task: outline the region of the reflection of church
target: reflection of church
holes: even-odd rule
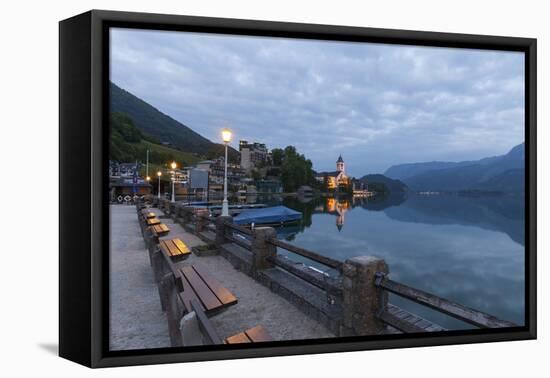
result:
[[[345,164],[341,155],[336,162],[336,171],[328,172],[320,172],[315,176],[316,180],[322,183],[326,181],[327,188],[330,190],[334,190],[340,187],[344,186],[348,186],[350,183],[350,178],[346,175],[345,170]]]
[[[328,213],[336,215],[336,226],[340,232],[345,222],[345,216],[346,212],[350,209],[350,204],[349,200],[345,199],[327,198],[327,202],[326,204]]]

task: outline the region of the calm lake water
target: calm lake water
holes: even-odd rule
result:
[[[437,195],[429,196],[414,195],[406,197],[372,198],[322,198],[308,199],[268,197],[261,197],[248,200],[270,204],[282,204],[304,213],[302,225],[279,229],[279,237],[300,246],[342,261],[353,256],[374,255],[385,259],[390,269],[390,277],[395,280],[522,325],[524,324],[524,247],[525,243],[524,224],[524,198],[519,196],[494,196],[474,197],[454,195]],[[392,295],[390,302],[450,329],[473,328],[466,324]],[[316,267],[322,267],[290,253],[289,257]]]

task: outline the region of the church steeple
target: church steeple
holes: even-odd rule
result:
[[[342,157],[341,154],[340,154],[338,159],[336,163],[336,168],[338,172],[344,172],[345,170],[344,162]]]

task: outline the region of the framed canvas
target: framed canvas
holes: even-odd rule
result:
[[[145,364],[531,339],[536,338],[536,39],[103,11],[94,10],[60,22],[60,356],[91,367]]]

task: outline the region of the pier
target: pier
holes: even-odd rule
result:
[[[175,265],[162,256],[158,244],[162,239],[152,234],[144,221],[140,223],[155,278],[169,330],[171,345],[182,345],[220,343],[229,336],[259,324],[263,326],[275,340],[291,340],[313,338],[401,333],[437,332],[446,330],[440,326],[389,303],[388,294],[396,295],[470,324],[475,328],[515,327],[515,324],[392,280],[390,270],[384,260],[373,256],[361,256],[340,261],[277,239],[275,229],[268,227],[256,227],[252,230],[232,223],[232,217],[212,217],[208,211],[154,197],[147,197],[137,203],[138,214],[143,207],[155,212],[172,231],[171,237],[177,236],[183,239],[195,238],[190,258],[178,264],[184,266],[200,262],[216,275],[217,280],[238,297],[238,304],[213,317],[203,316],[197,302],[181,300],[187,282]],[[326,273],[278,253],[283,250],[290,256],[297,255],[326,267]],[[196,321],[187,321],[189,313],[196,313]],[[269,306],[258,303],[259,299],[269,302]],[[294,322],[287,321],[291,317],[300,318]],[[196,332],[188,331],[194,327]]]

